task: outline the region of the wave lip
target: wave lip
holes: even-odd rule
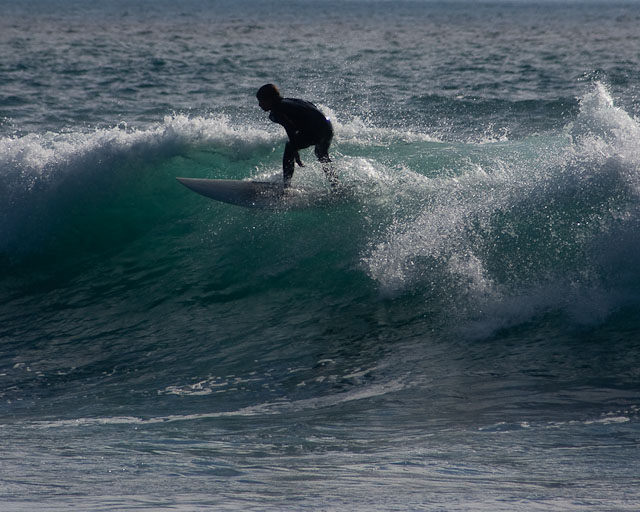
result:
[[[109,195],[115,200],[132,188],[145,187],[148,196],[151,180],[164,180],[173,159],[199,150],[213,151],[221,155],[245,154],[256,148],[264,147],[273,136],[265,131],[236,128],[226,117],[208,118],[176,115],[165,118],[163,122],[145,129],[129,129],[125,123],[112,128],[85,132],[70,132],[34,134],[0,140],[0,193],[5,199],[0,207],[0,252],[27,250],[48,237],[59,227],[55,219],[69,215],[80,215],[92,200],[99,201]],[[163,174],[148,177],[150,171]]]

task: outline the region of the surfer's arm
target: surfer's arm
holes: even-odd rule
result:
[[[290,142],[295,149],[293,157],[294,157],[295,161],[300,167],[305,167],[301,160],[298,149],[299,143],[300,131],[290,117],[281,112],[276,113],[272,112],[270,118],[272,121],[282,125],[286,132]]]
[[[290,141],[297,147],[301,131],[300,129],[291,118],[282,112],[272,112],[270,118],[272,121],[282,125],[285,130]]]

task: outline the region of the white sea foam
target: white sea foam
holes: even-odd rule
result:
[[[455,176],[412,181],[412,194],[424,197],[423,208],[413,202],[409,211],[398,208],[383,237],[372,239],[371,250],[362,258],[369,274],[378,284],[383,296],[390,297],[420,289],[433,301],[441,289],[456,290],[448,296],[455,312],[476,318],[473,331],[488,333],[494,329],[526,320],[538,312],[559,307],[566,310],[578,321],[593,321],[604,316],[615,308],[622,296],[615,288],[624,283],[623,278],[607,293],[602,288],[601,266],[610,259],[622,263],[621,254],[632,254],[636,238],[629,236],[639,221],[638,186],[640,171],[640,127],[637,121],[615,105],[607,88],[597,83],[582,99],[580,115],[567,129],[569,136],[563,143],[561,137],[549,149],[545,139],[531,138],[526,144],[514,142],[515,150],[503,151],[497,158],[483,161],[483,152],[492,150],[490,145],[468,145],[465,149],[469,154],[466,166]]]

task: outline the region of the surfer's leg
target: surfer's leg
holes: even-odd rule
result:
[[[336,188],[339,184],[337,176],[335,170],[331,164],[331,160],[329,156],[328,151],[331,142],[331,138],[323,140],[315,146],[315,152],[316,156],[321,163],[322,168],[330,183],[332,188]]]
[[[284,187],[287,188],[289,187],[294,172],[295,164],[295,159],[297,152],[296,147],[290,142],[286,142],[285,149],[283,157],[283,179]]]

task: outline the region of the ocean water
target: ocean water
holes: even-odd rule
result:
[[[210,511],[637,511],[640,501],[640,2],[594,1],[430,1],[86,0],[0,0],[0,508],[4,511]],[[330,154],[347,193],[334,200],[313,151],[305,150],[292,184],[307,191],[309,202],[271,211],[251,210],[210,201],[183,188],[174,177],[279,179],[285,135],[257,106],[255,91],[266,82],[276,82],[285,95],[313,100],[332,118],[336,133]]]

